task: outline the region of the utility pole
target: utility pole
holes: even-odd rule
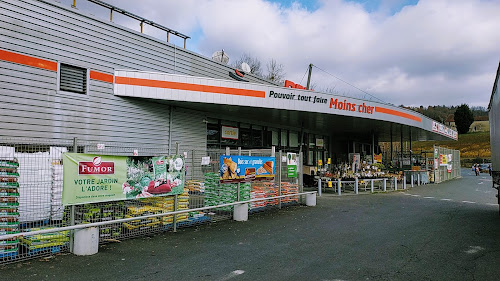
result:
[[[306,89],[308,90],[310,89],[310,85],[312,70],[313,64],[309,64],[309,68],[308,77]]]

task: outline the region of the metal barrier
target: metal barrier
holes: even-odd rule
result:
[[[341,195],[344,193],[351,194],[349,193],[358,194],[364,192],[364,193],[385,192],[389,190],[397,191],[399,187],[399,189],[407,189],[405,176],[401,179],[394,177],[392,178],[386,178],[364,179],[347,180],[343,181],[338,179],[329,181],[327,180],[319,181],[320,189],[318,194],[321,196],[321,191],[324,192],[329,182],[332,182],[331,187],[336,195]]]

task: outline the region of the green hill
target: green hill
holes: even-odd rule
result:
[[[462,165],[468,166],[469,163],[478,162],[488,162],[491,158],[490,141],[490,137],[489,132],[475,132],[459,135],[458,141],[436,141],[414,142],[412,143],[413,147],[421,147],[425,151],[432,151],[434,145],[441,146],[453,149],[460,150],[461,158]]]

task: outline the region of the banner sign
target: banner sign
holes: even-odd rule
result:
[[[297,176],[297,154],[295,153],[287,153],[287,177],[290,178],[296,178]]]
[[[239,135],[238,128],[234,127],[224,126],[222,126],[222,133],[221,138],[224,139],[231,139],[238,140]]]
[[[274,179],[275,169],[275,157],[244,156],[227,155],[220,155],[220,181],[223,183],[248,182],[256,180],[270,180]]]
[[[448,162],[448,158],[447,155],[440,154],[440,166],[447,166]]]
[[[380,154],[375,154],[374,157],[374,162],[377,163],[382,163],[382,159],[383,159],[381,152]]]
[[[99,155],[71,153],[63,153],[63,188],[62,201],[64,205],[71,205],[109,201],[161,196],[174,195],[183,193],[185,176],[184,157],[179,155],[171,156],[147,157],[109,156]]]

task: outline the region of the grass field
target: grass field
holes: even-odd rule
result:
[[[432,151],[433,145],[436,145],[446,147],[453,149],[460,150],[461,158],[462,160],[479,158],[484,159],[491,159],[490,141],[490,137],[489,132],[476,132],[460,135],[459,134],[458,141],[436,141],[414,142],[412,143],[413,147],[418,148],[422,147],[423,151]]]

